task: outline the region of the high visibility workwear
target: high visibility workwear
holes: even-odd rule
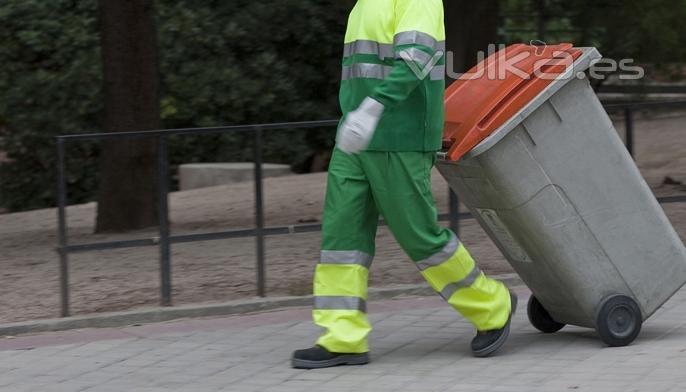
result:
[[[344,122],[347,115],[358,108],[365,98],[370,97],[383,104],[385,110],[374,135],[367,149],[371,151],[438,151],[441,147],[441,136],[444,122],[445,36],[443,5],[441,0],[358,0],[350,15],[345,39],[340,96],[340,103]]]
[[[383,216],[395,238],[434,290],[480,330],[490,330],[504,327],[510,313],[510,297],[506,287],[501,283],[488,278],[481,272],[464,246],[451,231],[441,228],[437,222],[437,213],[432,194],[430,176],[435,159],[434,152],[390,152],[366,151],[356,155],[349,155],[335,149],[329,169],[322,236],[322,251],[315,271],[314,286],[315,302],[313,312],[314,322],[326,330],[317,343],[333,353],[363,353],[368,351],[367,337],[371,329],[366,313],[368,272],[375,252],[375,239],[379,215]]]

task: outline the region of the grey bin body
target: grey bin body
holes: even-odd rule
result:
[[[512,119],[457,162],[438,158],[437,167],[539,301],[556,322],[594,328],[599,307],[604,298],[617,294],[627,295],[637,301],[644,321],[686,283],[686,249],[626,149],[587,79],[580,75],[568,80],[556,80]],[[584,49],[584,55],[576,62],[575,73],[586,70],[593,60],[600,57],[595,49]]]

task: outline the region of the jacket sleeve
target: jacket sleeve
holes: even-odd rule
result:
[[[445,50],[443,17],[444,17],[442,0],[397,0],[395,12],[397,22],[394,34],[394,50],[395,56],[393,68],[381,84],[376,87],[370,96],[381,103],[386,107],[392,107],[408,98],[424,79],[429,78],[437,63],[443,59]]]

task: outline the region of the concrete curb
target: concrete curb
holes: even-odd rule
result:
[[[199,305],[186,305],[174,307],[160,307],[120,312],[115,312],[64,318],[36,320],[6,324],[0,324],[0,336],[11,336],[89,328],[112,328],[133,325],[163,322],[181,319],[225,316],[268,311],[282,308],[310,306],[313,300],[311,295],[300,297],[273,297],[231,301],[219,304]],[[435,292],[425,284],[417,285],[401,285],[385,288],[369,288],[369,301],[375,301],[410,296],[435,296]],[[511,287],[523,285],[519,277],[515,274],[492,276]]]

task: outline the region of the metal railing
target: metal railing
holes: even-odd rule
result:
[[[648,102],[621,103],[605,105],[605,109],[611,113],[623,113],[625,124],[625,143],[630,154],[634,157],[635,151],[635,126],[634,115],[636,111],[653,109],[686,109],[686,101],[652,101]]]
[[[65,135],[57,137],[57,191],[58,213],[58,251],[60,262],[61,317],[70,316],[69,285],[69,253],[153,246],[159,246],[160,280],[160,302],[162,306],[170,306],[172,302],[171,293],[171,244],[248,237],[256,237],[257,271],[257,296],[265,296],[265,259],[264,236],[316,230],[310,227],[264,228],[264,207],[262,182],[263,132],[272,130],[307,129],[337,126],[338,120],[318,121],[197,128],[189,128],[145,131]],[[65,144],[69,142],[115,140],[133,138],[156,138],[158,146],[158,159],[157,168],[159,185],[158,190],[158,237],[150,238],[75,244],[69,244],[67,222]],[[205,135],[230,133],[251,131],[254,135],[255,227],[250,229],[191,234],[175,236],[170,233],[168,200],[170,176],[167,138],[173,136]]]
[[[172,286],[171,245],[175,244],[249,237],[255,237],[256,245],[256,291],[258,296],[266,297],[266,274],[264,236],[319,232],[322,224],[309,224],[272,227],[265,227],[262,166],[263,160],[263,141],[264,131],[290,130],[295,129],[302,130],[337,126],[338,120],[316,121],[199,128],[191,128],[129,132],[81,134],[57,136],[56,140],[57,158],[58,245],[57,250],[60,262],[61,317],[70,316],[69,263],[69,254],[92,251],[155,246],[159,247],[160,283],[160,305],[165,306],[172,306]],[[158,236],[152,238],[134,239],[74,244],[69,243],[67,223],[67,207],[66,160],[65,145],[70,142],[83,141],[98,141],[133,138],[156,138],[158,146],[158,206],[159,221]],[[171,136],[180,136],[218,134],[234,132],[252,132],[254,136],[254,176],[255,228],[179,235],[172,235],[169,225],[169,205],[168,200],[170,176],[167,138]],[[627,147],[633,155],[634,143],[634,112],[638,110],[660,108],[686,108],[686,100],[677,102],[655,102],[607,105],[606,110],[613,112],[621,111],[625,114]],[[450,226],[457,234],[460,220],[472,218],[469,213],[460,213],[458,197],[449,189],[449,213],[439,215],[439,221],[450,221]],[[660,203],[671,203],[686,202],[686,196],[660,198]]]

